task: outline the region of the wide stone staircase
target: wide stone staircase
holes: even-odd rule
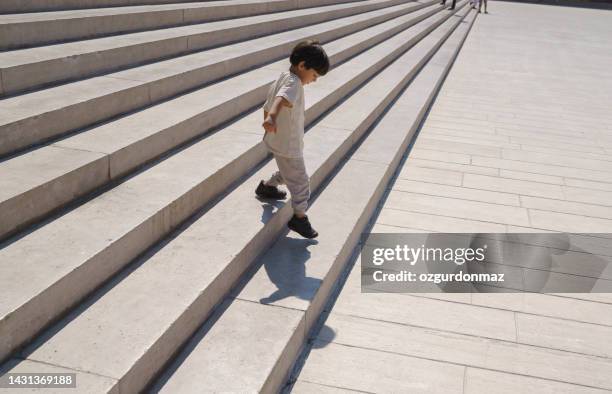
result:
[[[65,392],[277,392],[285,387],[292,368],[347,262],[354,256],[359,240],[477,15],[462,0],[452,12],[435,1],[379,0],[236,0],[172,3],[166,0],[2,0],[0,8],[0,282],[0,373],[77,373],[77,388]],[[287,232],[286,223],[292,215],[290,204],[256,200],[253,189],[276,168],[262,143],[262,105],[269,85],[289,65],[287,57],[295,43],[308,38],[319,38],[329,55],[332,66],[328,75],[305,87],[306,109],[305,159],[314,196],[308,214],[321,236],[314,242]]]

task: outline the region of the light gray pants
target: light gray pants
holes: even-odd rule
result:
[[[303,158],[290,158],[274,155],[279,171],[275,172],[266,183],[267,185],[274,186],[285,184],[290,192],[292,200],[292,206],[296,214],[304,214],[308,206],[308,200],[310,196],[310,188],[309,177],[306,170]]]

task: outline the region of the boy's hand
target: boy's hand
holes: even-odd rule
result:
[[[274,119],[270,116],[267,116],[265,120],[262,125],[266,132],[275,133],[276,133],[277,129],[276,128],[276,123]]]

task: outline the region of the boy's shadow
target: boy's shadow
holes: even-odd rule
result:
[[[288,297],[295,297],[305,300],[311,300],[319,287],[322,281],[321,279],[306,277],[305,263],[310,259],[310,252],[307,248],[312,245],[318,244],[317,240],[287,238],[282,239],[277,245],[280,251],[264,261],[264,267],[271,282],[276,285],[277,290],[269,296],[259,300],[263,304],[269,304]]]
[[[291,238],[287,237],[279,239],[275,245],[278,252],[265,259],[263,265],[270,280],[278,289],[269,296],[260,299],[261,304],[269,304],[288,297],[294,296],[305,300],[309,300],[313,297],[320,285],[321,281],[320,279],[306,277],[305,263],[310,259],[310,253],[307,248],[312,245],[318,244],[317,240]],[[287,202],[264,199],[257,197],[258,200],[262,202],[262,211],[261,222],[265,224],[271,220],[275,213],[283,207]]]

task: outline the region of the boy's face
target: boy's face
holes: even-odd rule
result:
[[[305,67],[305,62],[303,61],[298,64],[297,71],[299,72],[297,73],[303,85],[306,85],[310,83],[315,82],[319,76],[315,69],[310,69]]]

